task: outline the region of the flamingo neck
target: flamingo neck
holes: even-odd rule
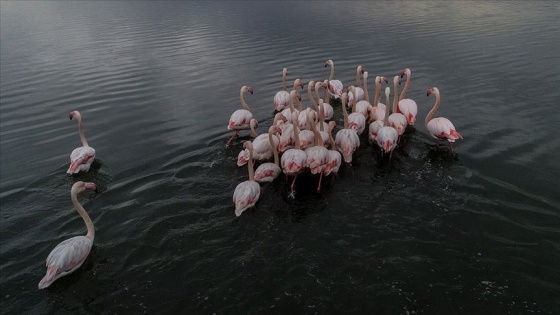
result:
[[[400,95],[398,93],[398,84],[395,80],[394,83],[394,91],[393,104],[392,109],[393,113],[397,113],[398,111],[398,97],[396,96]]]
[[[360,87],[362,84],[360,74],[361,74],[359,68],[356,71],[356,82],[358,87]]]
[[[286,73],[287,72],[283,71],[282,80],[282,90],[285,91],[287,90],[286,85]]]
[[[315,146],[322,146],[322,138],[313,121],[312,117],[309,115],[307,116],[308,122],[308,123],[310,126],[312,133],[313,131],[314,137],[314,142]]]
[[[244,109],[249,110],[250,110],[250,109],[247,103],[245,102],[244,97],[244,93],[242,90],[240,93],[240,99],[241,105]]]
[[[95,230],[94,225],[91,219],[83,207],[79,202],[77,197],[78,193],[79,192],[72,188],[71,193],[71,199],[74,206],[84,221],[85,224],[87,228],[87,233],[86,237],[87,237],[93,240],[95,235]]]
[[[334,63],[332,63],[331,65],[330,63],[331,71],[330,69],[329,81],[332,80],[333,80],[334,76]]]
[[[336,146],[334,138],[333,140],[332,132],[333,128],[330,128],[329,132],[328,132],[330,143],[331,150],[335,150],[336,152]]]
[[[248,167],[248,171],[249,181],[254,181],[254,172],[253,167],[254,169],[253,162],[253,149],[251,145],[249,148],[249,154]]]
[[[301,149],[300,141],[299,137],[299,133],[297,117],[296,115],[296,119],[292,119],[293,128],[294,136],[294,144],[296,149]]]
[[[302,102],[298,99],[300,98],[296,98],[296,102],[298,103],[298,108],[299,112],[302,112],[303,111],[303,107]]]
[[[324,106],[322,103],[319,108],[319,119],[320,127],[320,131],[323,131],[324,129],[323,123],[324,121]]]
[[[411,78],[411,73],[407,73],[407,79],[404,87],[400,95],[399,100],[405,99],[406,98],[406,94],[408,90],[410,84]]]
[[[268,133],[269,137],[270,144],[272,148],[274,157],[274,165],[275,163],[278,167],[279,165],[279,160],[278,151],[276,146],[273,140],[274,130],[275,129],[271,128]]]
[[[254,124],[250,124],[251,129],[250,134],[253,137],[257,137],[258,135],[255,129],[255,128]]]
[[[84,129],[81,117],[79,116],[77,117],[78,121],[79,133],[82,144],[84,147],[88,147],[88,144],[85,136]]]
[[[318,110],[318,106],[317,103],[314,98],[311,91],[311,86],[308,86],[308,97],[310,100],[312,104],[316,111]]]
[[[329,103],[329,97],[326,86],[324,89],[323,87],[324,97],[324,101],[328,103]]]
[[[319,93],[319,89],[320,87],[319,86],[315,86],[315,94],[317,99],[316,102],[318,105],[318,101],[320,98]]]
[[[435,113],[439,108],[440,104],[440,96],[439,92],[435,92],[437,93],[432,93],[434,94],[436,98],[435,103],[433,107],[427,115],[425,119],[425,125],[427,126],[428,123],[432,118]]]
[[[342,101],[342,106],[344,121],[344,129],[348,129],[348,114],[346,108],[346,100],[344,97]]]
[[[369,94],[367,86],[367,78],[364,78],[363,87],[364,95],[364,99],[369,103],[370,101]],[[356,99],[356,98],[357,97],[353,98]]]
[[[376,81],[375,84],[375,93],[373,107],[377,107],[379,103],[380,96],[381,90],[380,92],[381,86],[381,84]]]

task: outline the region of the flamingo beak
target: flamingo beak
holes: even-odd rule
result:
[[[386,84],[388,84],[388,80],[385,76],[384,79],[384,80]]]
[[[69,114],[69,118],[71,121],[74,116],[73,112],[70,112]]]
[[[432,93],[432,89],[428,89],[426,93],[427,97]]]

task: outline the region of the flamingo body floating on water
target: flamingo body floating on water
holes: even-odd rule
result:
[[[275,133],[274,135],[276,129],[274,125],[269,128],[268,135],[269,141],[271,145],[273,152],[274,159],[274,163],[264,163],[259,166],[255,172],[254,177],[255,181],[260,183],[267,182],[271,182],[276,179],[281,172],[281,169],[279,165],[279,158],[278,154],[277,145],[273,145],[274,141]]]
[[[398,92],[398,88],[397,86],[400,81],[400,76],[395,76],[393,80],[394,90],[393,106],[392,107],[393,113],[388,117],[388,121],[389,125],[397,130],[400,140],[400,137],[404,132],[408,123],[406,118],[403,114],[398,112],[398,102],[397,98]],[[389,105],[389,98],[386,90],[387,106]]]
[[[353,154],[360,145],[360,141],[358,136],[354,130],[349,129],[348,122],[348,116],[346,108],[347,93],[343,93],[341,97],[342,103],[342,107],[344,118],[344,128],[338,131],[335,138],[335,142],[337,150],[342,154],[343,158],[346,163],[351,163]]]
[[[427,90],[427,96],[431,95],[431,94],[435,95],[436,99],[435,103],[431,111],[427,115],[425,119],[425,125],[431,136],[436,139],[446,139],[450,144],[451,151],[454,152],[452,144],[455,140],[459,139],[463,139],[462,135],[456,131],[454,126],[448,118],[440,117],[432,118],[435,113],[439,108],[440,104],[440,93],[438,87],[433,87]]]
[[[297,115],[294,110],[292,114],[292,119],[294,142],[295,147],[288,150],[284,152],[281,158],[281,166],[284,173],[288,176],[295,176],[290,187],[292,192],[294,191],[295,183],[298,175],[305,169],[307,157],[305,151],[300,149],[299,135],[299,131],[297,125]]]
[[[250,123],[253,118],[253,114],[251,113],[248,105],[244,99],[244,94],[249,93],[253,94],[253,89],[249,86],[243,86],[240,91],[240,101],[243,108],[235,111],[231,116],[229,120],[228,126],[228,130],[235,130],[234,134],[229,140],[226,145],[228,147],[241,130],[248,129],[250,128]]]
[[[339,99],[343,92],[343,85],[341,81],[339,80],[335,80],[334,77],[334,62],[331,60],[327,60],[325,63],[325,67],[330,66],[330,73],[327,84],[328,91],[331,96],[336,99]]]
[[[406,118],[409,125],[414,125],[416,119],[417,113],[417,106],[416,102],[411,99],[406,98],[406,94],[410,85],[411,77],[411,73],[410,69],[406,68],[400,73],[401,79],[406,75],[407,79],[404,87],[400,95],[398,105],[398,111],[403,114]]]
[[[94,160],[96,152],[94,148],[89,146],[86,139],[85,135],[81,116],[80,112],[76,110],[69,113],[69,118],[71,119],[75,117],[78,122],[79,132],[80,138],[82,143],[82,147],[79,147],[73,150],[70,155],[70,165],[67,171],[68,174],[73,174],[78,173],[82,171],[85,172],[89,171],[91,165]]]
[[[246,141],[243,146],[249,150],[248,168],[249,180],[242,182],[237,185],[233,195],[233,202],[235,206],[235,215],[240,216],[243,212],[249,208],[254,206],[258,200],[260,196],[260,185],[254,180],[253,159],[252,155],[253,147],[251,141]]]
[[[354,90],[350,92],[350,85],[347,89],[348,101],[349,104],[353,104],[354,100],[356,100],[356,102],[363,100],[365,96],[363,88],[360,86],[362,85],[361,81],[361,77],[364,73],[364,71],[365,71],[361,65],[359,65],[356,70],[356,85]]]
[[[75,271],[82,265],[87,258],[91,250],[95,234],[95,229],[91,219],[83,207],[79,202],[77,198],[78,194],[86,190],[96,190],[96,185],[91,182],[86,182],[78,181],[71,187],[71,199],[74,206],[86,224],[87,232],[86,236],[75,236],[60,243],[51,251],[46,260],[47,273],[41,280],[38,285],[39,289],[44,289],[51,285],[54,281]]]

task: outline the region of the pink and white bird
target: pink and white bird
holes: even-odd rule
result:
[[[246,141],[243,146],[248,149],[250,156],[248,164],[248,170],[249,180],[242,182],[237,185],[233,195],[233,202],[235,206],[235,215],[240,216],[243,212],[249,208],[254,206],[258,200],[260,196],[260,186],[254,179],[254,174],[252,158],[253,147],[251,141]]]
[[[335,141],[332,136],[332,132],[336,124],[333,120],[332,122],[329,122],[329,130],[328,134],[330,139],[330,148],[328,151],[327,163],[324,169],[324,175],[327,176],[338,173],[341,164],[342,158],[341,154],[336,149]]]
[[[305,169],[307,157],[305,151],[300,149],[299,135],[299,131],[297,125],[297,115],[294,110],[292,114],[293,135],[294,137],[295,147],[288,150],[284,152],[281,158],[281,167],[283,171],[286,176],[295,176],[290,187],[292,192],[294,191],[295,183],[298,175]]]
[[[289,97],[289,93],[286,89],[286,85],[285,81],[287,72],[287,68],[283,68],[283,77],[282,82],[283,90],[276,93],[274,97],[274,106],[276,111],[282,111],[288,107]],[[302,89],[303,89],[305,85],[301,79],[297,78],[296,80],[295,78],[293,85],[292,90],[297,90],[298,86]]]
[[[316,94],[317,98],[317,102],[319,102],[320,97],[319,96],[319,88],[323,88],[324,89],[323,108],[323,114],[324,120],[332,120],[334,116],[334,111],[333,107],[329,103],[329,97],[327,91],[327,80],[323,81],[325,82],[316,82],[315,89]]]
[[[254,177],[255,181],[260,183],[267,182],[271,182],[276,179],[281,172],[281,169],[279,165],[279,159],[277,147],[276,145],[272,145],[274,142],[274,138],[276,135],[274,134],[276,129],[274,125],[269,128],[268,135],[269,141],[271,145],[273,152],[274,159],[274,163],[267,162],[259,165],[255,172]]]
[[[243,109],[236,110],[231,116],[229,120],[228,126],[228,130],[235,130],[234,134],[229,140],[226,145],[228,147],[241,130],[248,129],[250,128],[250,122],[253,116],[248,105],[244,99],[244,94],[249,93],[253,94],[253,89],[249,86],[243,86],[240,91],[240,99],[241,105]]]
[[[417,106],[416,102],[411,99],[406,98],[406,94],[410,85],[411,77],[411,70],[407,68],[402,71],[400,75],[402,80],[405,75],[407,76],[406,83],[400,95],[398,105],[398,111],[404,115],[407,119],[408,125],[414,125],[416,119],[417,113]]]
[[[392,153],[396,146],[398,141],[398,133],[396,129],[390,126],[388,122],[389,113],[389,109],[387,106],[387,111],[384,115],[384,127],[378,130],[376,141],[382,152],[389,153],[390,155],[390,159],[392,159]]]
[[[75,149],[71,152],[70,159],[70,165],[67,171],[68,174],[73,174],[78,173],[81,171],[85,172],[89,171],[91,165],[94,160],[96,152],[94,148],[89,146],[85,137],[83,125],[81,116],[80,112],[76,110],[69,113],[69,118],[71,119],[75,117],[78,121],[79,133],[82,144],[82,146]]]
[[[342,154],[343,158],[346,163],[352,163],[353,154],[360,145],[360,141],[358,136],[354,130],[349,129],[348,122],[348,116],[346,108],[347,93],[343,93],[341,96],[342,103],[342,107],[344,118],[344,128],[338,131],[335,138],[335,142],[337,150]]]
[[[431,136],[436,139],[446,139],[450,144],[451,151],[454,152],[452,144],[455,140],[459,139],[463,139],[462,135],[456,131],[454,126],[448,118],[440,117],[432,118],[435,113],[439,108],[440,104],[440,93],[438,87],[433,87],[427,90],[427,96],[433,94],[436,98],[435,104],[431,110],[427,115],[425,119],[425,125]]]
[[[397,130],[400,140],[400,137],[404,132],[408,123],[406,118],[403,114],[398,112],[398,84],[400,81],[400,76],[395,76],[393,80],[393,90],[394,95],[392,108],[393,112],[389,115],[388,120],[389,125]],[[387,106],[389,106],[389,98],[386,90]],[[388,87],[385,89],[389,89]]]
[[[54,281],[75,271],[82,265],[87,258],[91,250],[95,234],[95,230],[94,225],[91,219],[77,199],[78,194],[86,190],[96,190],[96,185],[91,182],[86,182],[78,181],[71,187],[71,199],[74,206],[84,221],[87,228],[87,234],[84,236],[75,236],[60,243],[51,251],[46,260],[47,273],[41,280],[38,285],[39,289],[44,289],[51,285]]]
[[[317,193],[321,193],[320,192],[321,183],[324,169],[328,161],[328,152],[327,148],[323,146],[323,141],[321,136],[319,132],[316,128],[312,120],[312,117],[308,117],[309,122],[311,129],[314,134],[314,146],[311,146],[304,150],[307,157],[306,162],[306,167],[310,170],[312,174],[320,174],[319,182],[317,188]]]
[[[264,160],[268,160],[273,157],[273,149],[270,144],[267,132],[259,135],[252,141],[253,147],[253,160],[263,161]],[[249,149],[242,149],[238,156],[237,165],[241,166],[245,165],[248,161],[249,157]],[[253,118],[251,122],[251,132],[256,134],[254,129],[257,124],[257,120]],[[276,148],[279,143],[279,137],[274,134],[273,138]]]
[[[377,76],[375,79],[375,91],[374,102],[371,107],[369,111],[369,122],[378,121],[384,121],[384,116],[387,110],[387,106],[380,102],[381,96],[381,85],[383,82],[388,83],[388,79],[383,76]]]
[[[330,66],[330,73],[327,84],[328,91],[331,96],[336,99],[339,99],[343,92],[343,85],[341,81],[339,80],[335,80],[334,77],[334,64],[332,60],[327,60],[325,63],[325,67]]]
[[[351,93],[348,86],[348,93],[347,91],[348,97],[348,102],[349,104],[353,104],[355,98],[356,102],[363,100],[364,100],[365,95],[362,86],[361,78],[364,73],[364,68],[360,65],[359,65],[356,70],[356,84],[355,88]]]

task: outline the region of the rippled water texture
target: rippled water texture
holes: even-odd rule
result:
[[[186,313],[191,314],[292,313],[397,313],[453,314],[560,313],[560,231],[559,102],[560,9],[558,1],[518,2],[507,1],[307,2],[61,2],[1,1],[1,132],[0,312],[8,314],[53,313]],[[236,219],[231,198],[237,184],[247,179],[247,170],[234,162],[248,134],[244,131],[229,149],[224,146],[231,133],[225,130],[230,114],[239,107],[239,88],[251,84],[255,94],[245,97],[259,123],[258,133],[265,133],[273,120],[273,96],[281,87],[281,69],[289,68],[288,79],[325,80],[329,71],[323,65],[328,58],[335,61],[335,76],[347,85],[354,84],[355,67],[363,64],[372,79],[378,74],[391,78],[407,67],[413,71],[409,96],[419,104],[417,125],[408,129],[389,163],[364,137],[351,165],[343,165],[337,177],[327,178],[320,194],[315,193],[316,178],[306,174],[297,180],[295,198],[289,196],[289,182],[282,175],[275,183],[262,185],[257,206]],[[48,253],[63,239],[86,233],[83,223],[71,206],[69,189],[76,180],[96,181],[100,191],[79,196],[96,226],[96,238],[90,257],[80,269],[44,290],[37,289]],[[446,144],[437,145],[424,128],[424,118],[434,103],[425,90],[434,85],[441,91],[442,105],[436,116],[448,117],[465,138],[454,143],[457,155],[451,155]],[[68,121],[68,111],[81,111],[89,144],[98,151],[91,172],[67,177],[69,153],[80,144],[75,120]],[[342,124],[341,106],[335,105],[336,131]],[[304,107],[310,102],[303,94]]]

